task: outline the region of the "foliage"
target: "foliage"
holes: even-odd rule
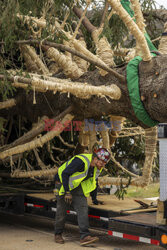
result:
[[[5,65],[9,68],[16,68],[21,66],[21,59],[19,56],[19,47],[14,43],[19,40],[24,40],[32,38],[32,29],[29,28],[27,24],[25,24],[18,19],[16,15],[18,13],[29,16],[33,16],[39,18],[44,17],[47,21],[47,25],[46,29],[43,29],[41,35],[41,40],[46,38],[53,41],[61,43],[63,38],[65,38],[63,34],[59,32],[55,32],[54,36],[50,37],[50,26],[54,21],[56,17],[60,23],[64,20],[65,15],[68,14],[67,23],[69,24],[65,26],[65,30],[70,30],[73,22],[78,21],[72,10],[72,7],[75,1],[59,0],[43,0],[39,1],[27,0],[6,0],[4,1],[0,1],[1,5],[0,12],[0,21],[1,25],[0,36],[0,41],[5,43],[1,46],[2,57]],[[118,16],[114,14],[111,18],[109,22],[106,21],[102,35],[105,35],[110,43],[111,43],[113,48],[119,45],[125,46],[125,45],[130,47],[134,44],[134,40],[130,38],[130,42],[125,42],[126,38],[128,34],[126,26],[123,23]],[[102,12],[104,5],[104,1],[92,1],[91,9],[89,9],[88,13],[88,17],[94,26],[98,27],[100,23],[101,19]],[[151,24],[149,28],[154,27],[150,33],[152,37],[150,38],[155,38],[155,36],[159,35],[161,31],[156,32],[154,19],[151,13],[152,13],[153,7],[155,7],[155,1],[143,0],[139,2],[141,2],[143,11],[149,13],[148,20]],[[95,49],[90,38],[90,36],[86,30],[81,26],[83,33],[87,43],[88,48],[92,51]],[[80,5],[84,7],[86,4],[85,0],[80,1]],[[34,32],[39,30],[33,26]],[[96,8],[92,7],[96,6]]]
[[[159,197],[159,190],[160,186],[159,182],[157,183],[152,183],[147,187],[143,189],[144,188],[138,187],[134,187],[132,186],[128,188],[127,193],[125,196],[126,197],[143,198],[155,197]]]
[[[118,138],[112,148],[112,152],[114,153],[116,160],[117,160],[124,166],[128,169],[132,171],[135,171],[133,167],[138,168],[138,173],[142,172],[140,170],[143,166],[144,161],[145,157],[145,149],[144,151],[145,144],[144,139],[142,135],[137,135],[135,136],[130,136]],[[124,126],[128,128],[132,128],[136,125],[129,121],[126,121],[125,125]]]
[[[135,135],[137,136],[129,136],[121,138],[118,137],[111,149],[114,154],[116,160],[124,167],[128,170],[138,175],[141,175],[145,159],[145,143],[144,136],[140,135]],[[131,180],[131,176],[124,172],[120,169],[118,167],[111,159],[107,166],[108,172],[103,172],[104,175],[110,173],[108,174],[112,177],[128,178],[128,180],[129,180],[127,185],[120,185],[115,193],[116,197],[120,199],[124,199],[124,198],[127,194]],[[159,164],[158,157],[156,157],[154,162],[153,171],[153,175],[152,173],[153,180],[156,179],[159,175]],[[134,125],[131,121],[126,120],[124,126],[128,128],[132,128],[135,127],[135,123]],[[157,147],[157,154],[158,152],[158,145]]]
[[[2,117],[0,117],[0,133],[2,133],[6,131],[4,128],[4,124],[6,121],[7,120]]]
[[[33,33],[38,32],[39,28],[32,26],[32,22],[30,22],[31,30],[29,25],[19,20],[16,15],[18,13],[39,18],[45,18],[47,22],[46,29],[43,28],[40,39],[45,39],[59,43],[66,39],[65,35],[58,30],[55,30],[54,36],[50,36],[50,29],[57,17],[60,23],[62,23],[66,14],[68,14],[67,23],[65,26],[65,31],[71,31],[73,22],[78,22],[78,18],[73,14],[72,7],[75,1],[61,0],[0,0],[0,22],[1,26],[0,33],[0,73],[4,73],[7,69],[20,69],[20,72],[24,71],[25,67],[20,52],[19,47],[16,41],[29,39],[33,38]],[[115,144],[112,149],[116,159],[123,165],[129,169],[135,162],[139,170],[142,168],[144,160],[144,139],[140,136],[136,136],[134,137],[120,138],[116,140]],[[133,47],[135,43],[134,37],[130,36],[129,38],[127,28],[116,14],[114,14],[109,21],[105,20],[104,29],[101,36],[105,35],[113,48],[117,47],[119,43],[123,47]],[[147,14],[148,23],[151,22],[150,29],[151,39],[160,35],[160,30],[155,29],[155,19],[152,13],[155,4],[155,0],[140,0],[143,12]],[[73,154],[73,149],[70,149],[59,140],[56,137],[51,144],[51,151],[56,159],[57,160],[63,161]],[[87,15],[90,21],[94,26],[99,27],[105,1],[93,0]],[[14,120],[11,134],[9,134],[8,143],[12,142],[18,137],[31,129],[32,125],[29,121],[21,119],[21,126],[18,121],[18,117],[14,117]],[[2,101],[14,95],[16,91],[8,81],[5,80],[0,82],[0,98]],[[23,167],[26,168],[25,159],[28,158],[29,162],[35,169],[39,169],[36,159],[33,152],[24,153],[24,157],[22,163]],[[95,52],[95,48],[90,35],[81,24],[81,29],[87,44],[87,47],[90,51]],[[130,177],[125,174],[116,167],[111,161],[108,166],[109,171],[112,176],[128,177],[130,182]],[[46,145],[41,149],[39,149],[39,155],[46,164],[53,164],[50,158]],[[78,138],[78,132],[73,132],[74,141],[72,141],[70,132],[63,132],[62,135],[63,139],[67,142],[76,145]],[[126,186],[121,185],[116,194],[120,198],[124,197],[128,185]],[[52,150],[52,147],[62,148],[66,150],[66,154],[57,150]],[[86,4],[86,0],[80,0],[80,6],[85,8]],[[0,120],[0,130],[3,132],[4,120]],[[127,128],[135,125],[127,121]],[[95,66],[92,66],[88,69],[93,70]],[[112,9],[109,7],[108,15]],[[157,158],[156,160],[156,168],[158,165]],[[7,127],[9,130],[9,123]]]
[[[128,184],[127,185],[123,185],[122,182],[118,188],[117,186],[117,189],[115,193],[114,194],[118,199],[122,199],[122,201],[127,193],[127,190],[131,182],[131,177],[129,176],[128,178],[127,176],[128,180]],[[127,177],[123,177],[125,178]]]
[[[4,101],[8,99],[8,97],[11,97],[15,94],[13,93],[17,90],[11,85],[11,83],[7,81],[7,78],[4,78],[6,79],[0,81],[0,99],[2,99]],[[5,72],[3,72],[6,77],[7,75],[6,70]]]
[[[155,5],[156,1],[154,0],[140,0],[139,3],[140,1],[142,11],[149,11],[149,12],[153,10],[154,9],[156,9],[156,3]]]

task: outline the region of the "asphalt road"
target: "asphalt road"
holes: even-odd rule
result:
[[[54,221],[52,220],[39,217],[29,216],[21,216],[11,215],[0,213],[0,250],[51,250],[55,249],[68,250],[89,249],[89,250],[93,249],[104,250],[134,250],[138,249],[142,250],[149,249],[154,250],[163,249],[163,248],[156,246],[123,239],[118,238],[109,236],[105,233],[100,231],[91,230],[92,235],[96,235],[100,237],[100,241],[88,247],[81,247],[79,243],[79,231],[77,226],[70,225],[66,225],[64,234],[65,244],[61,245],[54,242],[53,232],[54,225]]]

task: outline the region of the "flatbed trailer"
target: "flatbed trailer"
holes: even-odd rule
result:
[[[89,216],[90,228],[95,229],[102,230],[106,232],[109,236],[113,236],[137,241],[140,242],[156,245],[167,249],[167,242],[165,242],[163,237],[167,237],[167,225],[158,225],[156,222],[156,208],[147,208],[139,209],[138,204],[135,203],[133,199],[126,198],[122,201],[111,195],[101,195],[100,198],[106,204],[102,205],[95,205],[91,204],[91,199],[88,200],[89,207],[88,212]],[[6,212],[14,214],[26,215],[27,214],[32,215],[36,215],[53,219],[55,218],[56,210],[56,201],[53,194],[49,193],[43,193],[27,194],[21,193],[19,194],[5,193],[0,195],[0,211]],[[73,206],[69,206],[69,210],[67,210],[67,223],[77,224],[77,218],[76,213],[72,207]],[[120,210],[121,207],[125,210]],[[163,215],[167,217],[166,213]]]
[[[167,167],[166,169],[167,156],[166,152],[167,146],[167,124],[159,124],[158,133],[160,148],[160,195],[158,203],[158,209],[153,206],[148,205],[141,207],[135,207],[137,206],[133,199],[130,200],[127,198],[123,200],[118,200],[115,196],[105,195],[99,197],[104,201],[104,205],[92,205],[90,199],[88,199],[88,203],[89,207],[88,212],[90,227],[105,231],[108,235],[133,240],[140,242],[157,245],[167,249],[167,187],[166,183],[167,177]],[[0,211],[16,214],[24,215],[25,214],[36,215],[54,219],[56,212],[56,202],[53,193],[14,193],[4,192],[0,194]],[[67,211],[67,222],[73,224],[77,224],[77,215],[71,205]],[[138,201],[140,205],[145,204],[146,200],[142,201]]]

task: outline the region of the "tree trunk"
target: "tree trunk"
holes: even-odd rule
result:
[[[130,100],[127,87],[127,83],[120,83],[113,75],[109,73],[105,76],[101,76],[98,72],[98,70],[94,70],[94,71],[86,73],[76,81],[85,82],[95,86],[116,84],[120,88],[122,93],[121,98],[117,101],[107,97],[102,98],[94,96],[89,99],[80,99],[74,96],[70,95],[70,97],[66,94],[54,94],[48,91],[45,93],[36,93],[36,100],[37,104],[33,104],[33,96],[31,92],[27,93],[24,91],[20,90],[16,96],[17,104],[10,109],[8,114],[19,114],[26,117],[32,122],[36,122],[38,118],[46,115],[50,118],[59,114],[69,106],[73,104],[74,106],[74,110],[75,120],[83,120],[86,118],[92,118],[95,120],[99,120],[102,116],[113,115],[124,116],[144,128],[148,127],[137,119],[134,113]],[[153,120],[156,120],[160,122],[167,122],[167,111],[166,96],[167,72],[166,67],[167,55],[160,56],[157,56],[152,59],[152,64],[141,61],[139,68],[140,90],[144,106],[147,112]],[[116,69],[119,74],[126,76],[126,66]],[[3,110],[0,110],[0,116],[4,116],[7,115]]]

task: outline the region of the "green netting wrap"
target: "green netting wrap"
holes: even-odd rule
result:
[[[152,51],[159,51],[157,49],[153,44],[150,39],[149,35],[146,33],[144,35],[146,39],[148,46],[151,52]]]
[[[121,0],[121,3],[124,8],[132,18],[134,16],[134,12],[131,8],[130,6],[131,4],[129,0]],[[147,43],[149,47],[150,51],[157,50],[156,48],[152,43],[148,34],[146,32],[144,35],[146,39]]]
[[[142,59],[140,56],[137,56],[129,62],[126,69],[127,75],[127,82],[129,94],[132,106],[135,113],[136,117],[146,125],[150,127],[153,127],[157,125],[158,123],[158,122],[151,119],[149,115],[146,111],[142,102],[140,98],[139,83],[138,70],[138,66]]]
[[[124,8],[129,14],[132,18],[134,16],[134,12],[131,8],[130,5],[132,4],[128,1],[130,0],[121,0],[121,4]]]
[[[139,74],[138,70],[138,66],[142,59],[140,56],[137,56],[129,62],[126,69],[127,77],[127,82],[129,94],[132,106],[135,113],[136,117],[146,125],[149,127],[153,127],[157,125],[159,123],[158,122],[151,119],[149,115],[145,109],[143,104],[140,98],[139,83],[139,78],[138,74]],[[121,0],[121,4],[131,17],[135,16],[134,15],[134,11],[131,9],[130,4],[131,4],[129,0]],[[150,51],[157,50],[153,44],[152,43],[147,33],[144,33],[145,37],[150,50]],[[153,56],[155,56],[154,53]]]

